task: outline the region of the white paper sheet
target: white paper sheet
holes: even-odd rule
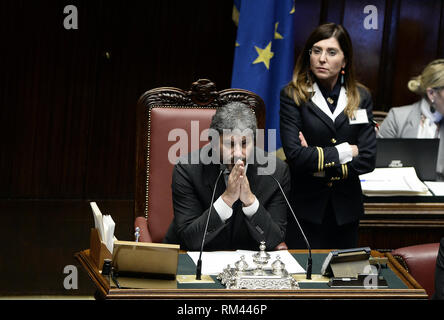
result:
[[[404,168],[376,168],[373,172],[362,175],[360,175],[361,186],[364,194],[369,195],[388,195],[386,194],[395,195],[430,195],[427,186],[419,180],[413,167],[406,167]]]
[[[245,260],[248,264],[250,269],[255,267],[252,256],[256,251],[236,250],[238,251],[225,251],[203,252],[202,257],[202,274],[209,275],[217,275],[223,271],[223,270],[228,264],[232,267],[234,267],[235,262],[239,261],[242,255],[245,255]],[[305,273],[305,271],[287,250],[281,250],[279,251],[268,251],[271,257],[268,264],[265,268],[271,268],[271,264],[276,260],[276,256],[279,255],[282,261],[285,265],[286,270],[290,273]],[[196,265],[199,257],[199,251],[191,251],[187,253],[192,259]]]
[[[93,213],[95,228],[98,230],[101,241],[105,244],[108,250],[112,253],[113,249],[114,241],[117,240],[114,236],[115,227],[115,223],[110,215],[103,215],[95,202],[89,202],[92,209]]]
[[[444,182],[428,181],[423,182],[428,186],[431,191],[437,196],[444,196]]]
[[[115,223],[110,215],[104,215],[103,217],[103,221],[104,237],[103,241],[108,249],[110,253],[113,253],[114,238]]]
[[[101,241],[104,241],[103,219],[103,216],[101,212],[96,203],[97,202],[90,202],[90,205],[92,209],[93,213],[95,228],[98,230]]]

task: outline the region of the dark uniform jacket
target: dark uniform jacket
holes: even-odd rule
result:
[[[302,219],[315,224],[321,224],[327,204],[330,200],[338,225],[357,221],[364,213],[361,187],[359,175],[373,171],[375,166],[376,150],[376,138],[372,113],[372,100],[368,91],[358,86],[361,99],[358,109],[365,109],[368,117],[368,123],[362,124],[350,124],[347,116],[343,111],[347,101],[345,90],[342,87],[335,112],[336,117],[334,121],[325,112],[328,108],[326,102],[316,84],[314,96],[308,101],[299,106],[282,90],[280,97],[280,132],[283,148],[289,164],[292,177],[292,184],[291,197],[297,215]],[[335,146],[344,142],[357,145],[359,149],[359,155],[346,164],[340,165],[338,152]],[[298,131],[302,132],[309,146],[305,148],[301,146]]]
[[[279,244],[284,241],[287,221],[287,204],[275,181],[269,176],[257,174],[258,164],[248,164],[247,175],[251,190],[259,202],[259,209],[251,218],[247,218],[242,210],[242,203],[239,199],[233,205],[233,214],[224,224],[213,206],[206,236],[204,250],[231,250],[235,249],[258,250],[261,241],[265,241],[268,250],[272,250]],[[181,244],[181,249],[190,250],[200,250],[202,240],[214,186],[220,170],[220,164],[189,164],[177,163],[174,168],[172,182],[172,194],[174,210],[174,219],[163,242]],[[280,183],[288,196],[290,189],[290,176],[288,164],[276,158],[276,169],[273,175]],[[214,201],[218,199],[226,189],[223,174],[217,184]]]

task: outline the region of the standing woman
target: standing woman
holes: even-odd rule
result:
[[[280,133],[285,154],[291,169],[292,186],[291,197],[297,215],[312,247],[336,249],[357,247],[358,241],[358,227],[360,217],[364,214],[363,199],[359,175],[373,171],[375,166],[376,150],[376,138],[372,113],[373,106],[371,96],[364,86],[357,82],[354,74],[352,45],[348,32],[340,25],[329,23],[318,26],[310,35],[303,50],[297,58],[292,80],[280,93]],[[290,249],[304,247],[301,236],[294,223],[289,218],[286,242]]]

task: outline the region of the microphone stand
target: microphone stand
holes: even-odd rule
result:
[[[208,214],[205,227],[202,241],[199,256],[199,258],[197,262],[196,271],[196,280],[201,280],[202,264],[202,256],[204,245],[210,217],[213,205],[215,193],[217,185],[218,182],[224,170],[220,170],[220,171],[215,183],[211,200]]]
[[[281,185],[277,179],[273,176],[271,175],[267,175],[274,179],[280,189],[280,190],[283,195],[286,202],[288,206],[289,207],[294,219],[295,220],[300,231],[303,237],[307,247],[308,251],[307,269],[306,274],[306,279],[311,279],[312,271],[312,257],[311,248],[307,238],[289,202],[286,196],[284,191],[281,186]]]

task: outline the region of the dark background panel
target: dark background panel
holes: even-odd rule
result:
[[[385,0],[371,1],[371,3],[377,10],[377,18],[370,21],[365,24],[364,21],[370,13],[365,13],[362,2],[352,1],[347,1],[344,8],[343,21],[340,21],[348,31],[353,42],[354,56],[356,79],[369,88],[374,97],[378,92],[378,87],[381,52],[383,41],[385,16]],[[377,104],[375,108],[381,108]]]
[[[94,222],[88,201],[74,200],[47,200],[43,201],[27,200],[12,200],[8,201],[0,201],[0,211],[2,215],[2,225],[6,225],[9,230],[2,230],[0,239],[4,245],[1,256],[0,271],[0,295],[31,295],[35,294],[54,295],[90,295],[95,294],[93,288],[86,274],[79,266],[74,258],[74,253],[89,248],[90,229],[94,227]],[[133,201],[127,200],[105,200],[96,202],[103,214],[111,214],[114,220],[118,222],[115,235],[118,240],[132,240],[130,236],[133,228]],[[65,267],[72,265],[78,267],[78,290],[66,290],[63,284],[64,278],[68,275],[63,272]]]
[[[208,78],[215,82],[219,90],[230,87],[236,31],[232,18],[232,0],[193,0],[185,1],[61,0],[5,0],[0,2],[0,36],[2,43],[0,54],[0,233],[4,243],[9,243],[0,258],[0,294],[67,294],[62,285],[64,265],[75,264],[73,253],[89,247],[89,231],[93,222],[88,202],[96,201],[105,213],[111,214],[116,222],[116,236],[123,240],[132,240],[134,199],[136,104],[142,93],[154,87],[171,86],[188,89],[192,82],[200,78]],[[392,106],[410,103],[420,98],[408,92],[406,84],[410,77],[417,75],[428,62],[444,55],[444,0],[376,0],[371,3],[378,9],[378,30],[367,30],[362,26],[366,15],[362,12],[369,1],[297,0],[295,4],[295,54],[299,54],[308,35],[320,23],[330,21],[344,24],[351,35],[355,50],[355,60],[358,79],[371,89],[376,109],[387,111]],[[79,15],[79,30],[66,30],[63,26],[65,5],[76,5]],[[384,242],[384,248],[423,241],[407,234],[401,240]],[[90,294],[89,279],[82,278],[79,290],[69,294]],[[372,239],[365,228],[362,239],[372,246]]]
[[[409,104],[417,100],[417,96],[406,89],[407,83],[410,78],[419,74],[427,63],[437,58],[440,44],[440,25],[443,2],[439,0],[431,0],[424,2],[409,0],[400,1],[399,18],[399,23],[397,31],[396,49],[393,58],[395,67],[394,72],[392,99],[392,105],[396,106]]]

